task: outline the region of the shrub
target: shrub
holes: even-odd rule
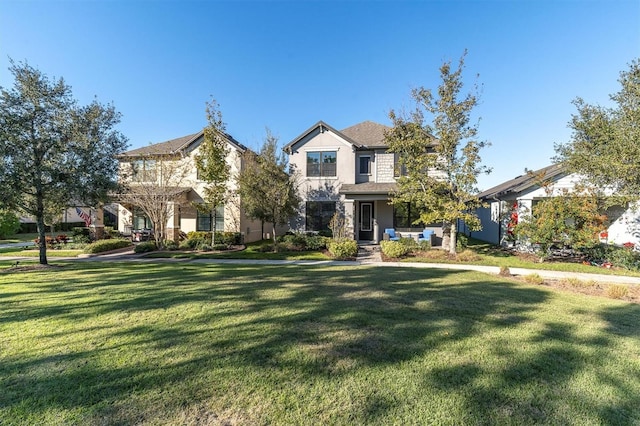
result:
[[[187,240],[191,249],[198,249],[203,250],[203,246],[210,246],[212,239],[212,233],[204,231],[192,231],[186,234]],[[215,235],[215,242],[229,246],[242,244],[242,234],[235,232],[222,232],[218,231]]]
[[[508,277],[512,276],[509,267],[505,266],[501,266],[500,268],[499,275]]]
[[[341,241],[333,241],[329,244],[328,249],[331,255],[338,259],[343,259],[357,257],[358,247],[356,240],[343,240]]]
[[[526,275],[523,277],[524,281],[530,284],[534,284],[539,285],[544,283],[544,279],[538,274],[537,273],[533,273],[533,274]]]
[[[164,245],[165,249],[170,251],[177,250],[179,246],[177,242],[172,240],[167,240]]]
[[[105,239],[103,240],[99,240],[86,246],[84,249],[84,253],[91,253],[95,254],[127,247],[131,246],[131,241],[124,239]]]
[[[154,241],[149,241],[145,242],[142,242],[136,245],[134,249],[135,254],[136,253],[143,253],[150,252],[156,250],[156,245]]]
[[[20,228],[20,222],[18,217],[14,213],[4,210],[0,210],[0,239],[7,237],[7,236],[15,234]]]
[[[399,241],[398,242],[394,241],[382,241],[380,242],[382,253],[386,256],[392,258],[399,258],[405,256],[409,252],[409,248],[406,245]]]
[[[193,240],[184,240],[180,242],[178,247],[179,247],[180,250],[192,250],[196,247],[192,246]]]
[[[618,299],[620,299],[628,295],[628,288],[626,285],[620,284],[611,284],[607,289],[607,296],[611,298]]]
[[[457,233],[456,244],[456,249],[459,250],[465,250],[468,246],[468,236],[462,233]]]
[[[320,235],[299,233],[288,233],[278,238],[278,244],[279,250],[292,251],[315,250],[320,250],[327,247],[328,242],[332,239]]]
[[[91,242],[91,240],[90,229],[86,227],[75,227],[73,228],[72,229],[72,238],[74,243],[87,243]]]
[[[599,264],[601,263],[608,262],[615,266],[635,271],[640,270],[640,255],[632,250],[607,244],[599,244],[594,247],[586,248],[581,251],[589,261],[593,261]]]
[[[431,250],[431,241],[429,240],[423,239],[419,241],[418,240],[417,246],[414,250],[419,252],[423,252]]]
[[[466,249],[461,252],[456,254],[456,258],[458,261],[465,262],[472,262],[480,260],[480,256],[472,250]]]

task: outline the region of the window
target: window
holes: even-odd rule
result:
[[[406,176],[407,174],[406,164],[400,162],[400,154],[398,153],[394,153],[394,177]]]
[[[370,175],[371,173],[371,156],[367,155],[368,156],[365,156],[364,155],[359,157],[359,174],[366,175]]]
[[[152,224],[151,220],[147,217],[141,209],[135,208],[133,211],[133,216],[132,221],[133,229],[139,230],[142,229],[152,229]]]
[[[321,152],[307,152],[307,177],[336,177],[336,171],[337,151],[323,151]]]
[[[197,209],[197,214],[196,231],[212,231],[213,215],[211,212],[204,213]],[[224,231],[224,205],[219,205],[216,210],[216,231]]]
[[[417,224],[413,224],[413,222],[419,219],[420,215],[419,209],[414,205],[410,203],[402,203],[404,204],[394,205],[394,217],[393,221],[395,228],[410,228],[421,227],[422,225]]]
[[[145,160],[136,160],[131,163],[132,173],[132,180],[138,182],[147,182],[156,180],[156,160],[143,159]]]
[[[324,231],[329,229],[329,224],[336,210],[336,203],[333,201],[324,202],[306,202],[306,231]]]

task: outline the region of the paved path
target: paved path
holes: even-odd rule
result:
[[[263,260],[241,259],[208,259],[144,258],[145,254],[135,254],[132,250],[108,254],[83,257],[69,257],[65,258],[51,257],[50,262],[59,260],[81,262],[92,261],[121,261],[141,263],[186,263],[209,264],[247,264],[266,265],[341,266],[346,267],[357,266],[441,269],[475,271],[498,275],[500,267],[495,266],[452,264],[424,263],[396,262],[379,262],[380,254],[369,254],[359,255],[356,261],[340,261],[328,260],[324,261],[304,260]],[[537,274],[543,278],[552,279],[575,278],[585,281],[593,280],[598,282],[631,284],[640,285],[640,277],[599,274],[541,270],[521,268],[510,268],[511,275],[519,276]],[[0,255],[0,260],[37,260],[32,257],[12,257]]]
[[[35,245],[35,243],[30,241],[29,242],[25,242],[9,243],[0,244],[0,249],[6,248],[25,247],[29,247]]]

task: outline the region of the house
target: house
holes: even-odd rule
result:
[[[161,191],[170,206],[167,222],[167,233],[170,239],[177,239],[181,233],[187,233],[191,231],[212,231],[214,220],[216,230],[242,233],[245,242],[261,240],[263,236],[261,223],[249,219],[244,215],[241,203],[237,195],[232,195],[225,204],[220,206],[215,213],[198,209],[198,205],[204,203],[204,189],[208,184],[199,178],[195,158],[204,139],[204,130],[186,136],[128,151],[119,155],[120,169],[120,180],[134,187],[145,187]],[[133,230],[151,228],[151,222],[141,210],[126,202],[121,197],[118,207],[118,222],[117,229],[126,234]],[[243,155],[248,149],[231,136],[225,133],[224,137],[228,146],[228,154],[226,160],[230,167],[230,178],[228,182],[228,189],[231,195],[236,188],[235,178],[243,166]]]
[[[284,147],[289,156],[290,165],[301,175],[299,188],[303,203],[300,208],[300,214],[290,226],[297,231],[327,231],[330,220],[336,212],[343,213],[348,234],[358,241],[377,243],[382,240],[385,228],[394,228],[401,232],[417,234],[426,227],[411,225],[420,215],[409,203],[401,206],[391,206],[390,194],[397,189],[396,180],[403,171],[398,165],[397,155],[388,151],[384,133],[390,128],[368,120],[339,131],[320,120]],[[433,229],[438,237],[442,236],[441,226],[436,225],[427,227]]]
[[[479,198],[489,205],[488,207],[478,209],[477,213],[482,225],[482,230],[469,232],[470,237],[496,244],[506,245],[514,240],[511,229],[523,215],[530,214],[536,202],[547,197],[559,194],[566,189],[570,191],[583,180],[579,175],[569,172],[566,167],[561,164],[554,164],[544,168],[519,176],[480,193]],[[636,210],[632,207],[613,206],[605,212],[609,223],[608,228],[601,233],[601,241],[620,245],[630,242],[636,244],[640,243],[640,210]],[[550,183],[548,189],[541,187],[540,182]]]

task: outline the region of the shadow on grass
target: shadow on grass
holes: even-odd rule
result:
[[[534,320],[532,314],[550,300],[550,293],[534,287],[518,285],[480,274],[430,269],[274,266],[249,265],[243,266],[84,263],[52,274],[22,274],[28,289],[23,294],[11,293],[24,301],[8,303],[0,313],[0,323],[8,327],[24,321],[73,322],[72,330],[50,330],[45,337],[53,342],[46,355],[3,355],[0,370],[0,387],[6,390],[0,398],[0,409],[9,410],[18,420],[54,409],[83,411],[81,422],[136,423],[147,421],[156,410],[145,393],[169,393],[171,397],[162,408],[172,410],[225,395],[233,403],[237,385],[255,375],[265,381],[246,392],[270,393],[282,384],[356,377],[367,369],[399,368],[415,360],[481,338],[488,329],[507,333]],[[568,380],[596,361],[597,355],[585,356],[579,348],[586,343],[601,351],[612,343],[609,338],[586,342],[572,325],[549,322],[531,339],[529,351],[497,347],[508,361],[493,371],[481,362],[452,360],[451,365],[437,365],[420,373],[429,389],[460,392],[464,396],[462,409],[473,423],[534,423],[560,419],[572,423],[572,412],[552,399],[557,391],[545,393],[545,385],[560,390]],[[401,402],[387,394],[366,393],[365,398],[342,415],[358,423],[385,422]],[[633,390],[609,377],[609,385],[627,393],[616,406],[593,407],[586,418],[623,425],[633,411]],[[638,308],[623,305],[602,312],[612,333],[638,338]],[[85,340],[69,347],[54,348],[55,339],[66,333],[76,333]],[[216,375],[232,374],[233,381],[224,381]],[[576,396],[578,406],[589,402]],[[544,390],[524,391],[529,385]]]

